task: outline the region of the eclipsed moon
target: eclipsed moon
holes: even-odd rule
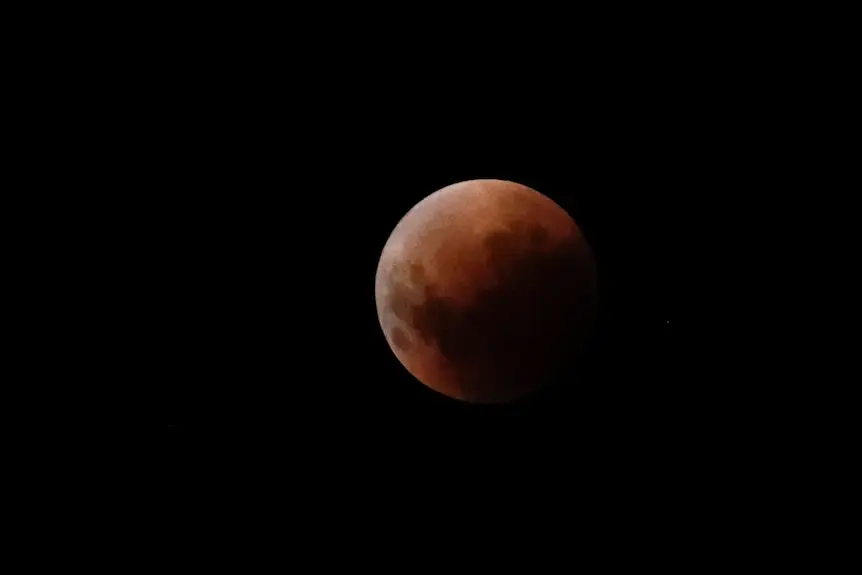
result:
[[[379,322],[395,356],[413,376],[431,389],[457,399],[481,403],[511,402],[527,395],[549,382],[576,352],[588,333],[596,307],[596,274],[593,256],[577,224],[559,205],[531,188],[505,180],[472,180],[450,185],[428,196],[412,208],[395,227],[383,249],[376,273],[375,295]]]

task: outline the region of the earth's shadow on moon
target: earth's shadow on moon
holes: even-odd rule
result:
[[[459,376],[457,382],[461,397],[469,402],[490,403],[511,402],[540,388],[555,376],[582,342],[592,324],[596,295],[594,266],[590,252],[583,239],[576,235],[566,242],[551,241],[549,233],[540,223],[519,222],[484,239],[482,249],[486,258],[488,278],[472,302],[467,304],[440,295],[434,285],[429,283],[421,266],[413,264],[410,269],[410,284],[394,281],[387,303],[394,315],[410,326],[425,343],[435,346]],[[389,332],[391,344],[408,353],[411,346],[408,336],[396,325]]]

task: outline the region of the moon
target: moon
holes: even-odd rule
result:
[[[528,396],[554,379],[584,342],[594,319],[597,293],[596,270],[593,255],[577,224],[559,205],[533,189],[511,181],[482,179],[457,183],[438,190],[415,205],[395,226],[380,256],[375,279],[375,297],[379,322],[390,348],[403,366],[425,386],[452,398],[473,403],[510,403]]]

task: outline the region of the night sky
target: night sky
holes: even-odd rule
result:
[[[136,95],[146,102],[121,128],[135,136],[132,152],[115,151],[111,165],[118,182],[127,182],[114,235],[127,275],[127,298],[114,321],[133,335],[112,356],[127,374],[128,416],[119,415],[149,446],[180,463],[208,453],[239,453],[250,462],[283,461],[288,467],[358,473],[394,468],[411,476],[432,473],[446,485],[459,483],[451,477],[483,469],[537,470],[532,477],[560,477],[612,486],[635,475],[644,479],[702,473],[719,457],[745,444],[769,391],[752,392],[723,360],[737,353],[725,330],[735,313],[725,298],[735,277],[722,272],[733,253],[723,253],[735,230],[721,221],[757,182],[747,178],[757,144],[739,136],[744,116],[725,92],[711,88],[713,77],[648,65],[633,55],[612,68],[595,65],[556,82],[535,72],[483,90],[476,74],[444,79],[418,72],[392,76],[379,69],[340,83],[311,83],[308,69],[295,84],[246,65],[183,73],[179,63]],[[577,221],[594,253],[599,273],[599,319],[574,369],[555,385],[517,406],[469,406],[436,394],[415,380],[390,352],[379,325],[374,302],[374,278],[379,255],[396,222],[419,200],[450,183],[477,178],[507,179],[527,185],[556,201]],[[245,78],[242,83],[225,85],[225,77]]]
[[[616,533],[629,529],[675,549],[702,535],[690,527],[723,516],[733,534],[790,473],[767,473],[780,456],[792,462],[816,425],[807,402],[822,378],[805,376],[799,366],[812,357],[788,351],[806,316],[792,287],[820,281],[818,252],[807,244],[808,218],[789,216],[823,188],[806,184],[808,196],[794,194],[806,165],[794,158],[797,109],[785,102],[804,83],[795,76],[806,50],[785,64],[788,86],[779,84],[783,48],[752,29],[752,48],[743,46],[740,32],[721,26],[706,37],[713,13],[676,25],[677,13],[653,14],[668,30],[649,24],[631,9],[609,5],[606,17],[560,19],[562,31],[521,22],[511,30],[483,24],[487,39],[465,23],[450,31],[419,19],[398,27],[380,13],[378,32],[327,6],[319,24],[255,14],[244,27],[230,8],[224,25],[208,24],[211,14],[155,16],[164,25],[144,26],[138,36],[118,24],[110,41],[91,40],[88,57],[71,56],[51,93],[65,102],[60,115],[71,124],[50,145],[85,153],[43,170],[64,178],[58,195],[83,215],[65,218],[63,202],[52,204],[73,230],[57,249],[73,263],[50,285],[80,317],[53,336],[86,343],[85,353],[71,347],[61,386],[77,397],[76,380],[86,381],[88,410],[68,410],[112,444],[100,460],[111,464],[129,454],[148,485],[123,497],[151,493],[168,508],[152,525],[173,525],[179,547],[191,530],[176,513],[189,498],[217,517],[226,501],[266,517],[233,525],[297,530],[317,541],[331,542],[335,528],[375,538],[377,521],[431,545],[480,548],[462,518],[479,509],[514,518],[515,500],[544,517],[517,523],[517,535],[546,523],[571,542],[587,531],[618,555]],[[473,406],[439,395],[415,380],[390,351],[378,321],[374,298],[377,261],[393,227],[414,204],[444,186],[475,178],[512,179],[557,201],[576,221],[592,249],[598,269],[598,320],[575,364],[554,385],[513,406]],[[456,529],[422,540],[397,515]],[[288,555],[305,540],[275,544]],[[343,555],[335,543],[320,555]],[[83,468],[79,461],[51,480]],[[762,30],[779,29],[770,15]],[[791,509],[775,496],[775,509]]]
[[[691,433],[679,435],[673,430],[699,419],[690,405],[695,391],[685,373],[679,340],[691,320],[679,291],[674,200],[698,168],[684,146],[661,138],[648,147],[627,142],[603,124],[568,140],[553,131],[529,130],[529,120],[511,128],[504,122],[404,126],[336,119],[316,142],[305,135],[274,152],[232,143],[204,143],[202,150],[185,155],[169,147],[152,154],[150,178],[168,184],[145,199],[147,218],[137,254],[140,258],[141,392],[151,407],[149,425],[168,445],[213,450],[222,444],[349,456],[359,450],[381,457],[420,458],[424,451],[453,464],[478,452],[497,458],[541,457],[546,450],[598,454],[609,448],[644,456],[644,449],[690,449]],[[395,224],[417,201],[445,185],[474,177],[508,179],[528,185],[555,200],[577,220],[593,250],[599,270],[599,319],[575,369],[560,383],[520,405],[506,407],[469,406],[438,395],[414,380],[390,352],[378,323],[374,300],[374,277],[379,254]]]

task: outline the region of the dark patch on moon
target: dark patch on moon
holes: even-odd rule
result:
[[[541,226],[533,226],[529,232],[529,241],[531,246],[539,248],[542,248],[548,244],[550,235],[547,229]]]
[[[395,316],[408,324],[412,325],[416,310],[429,295],[433,295],[435,291],[432,286],[426,283],[427,275],[422,265],[415,263],[409,263],[409,281],[392,280],[388,301],[388,307]]]
[[[419,300],[407,284],[397,281],[392,284],[388,299],[388,307],[395,316],[401,320],[410,324],[412,323],[413,314],[413,310]]]
[[[576,339],[585,332],[585,321],[590,319],[596,295],[593,263],[584,245],[579,245],[574,237],[569,242],[550,242],[550,235],[544,226],[526,223],[490,234],[482,244],[490,274],[479,288],[475,301],[470,305],[437,295],[432,287],[419,281],[410,286],[395,282],[388,305],[395,315],[409,324],[424,341],[435,344],[441,353],[463,377],[459,382],[464,399],[479,401],[509,400],[532,388],[549,374],[558,360],[573,348]],[[424,279],[420,265],[410,269],[411,279]]]
[[[423,286],[426,280],[426,276],[424,268],[420,264],[414,263],[410,263],[410,280],[411,284],[415,287],[419,287]]]
[[[390,338],[393,345],[403,351],[409,351],[411,347],[411,343],[403,329],[397,326],[393,326],[390,331]]]

